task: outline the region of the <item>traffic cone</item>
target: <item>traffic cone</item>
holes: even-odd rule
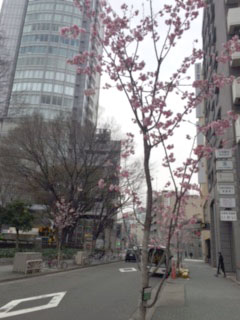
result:
[[[174,260],[173,259],[172,264],[171,277],[172,279],[176,279],[176,265]]]

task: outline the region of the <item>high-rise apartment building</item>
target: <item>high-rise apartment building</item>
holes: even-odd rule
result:
[[[205,209],[210,218],[211,236],[211,255],[212,265],[216,266],[217,262],[218,252],[221,251],[224,257],[226,270],[232,272],[236,272],[237,279],[240,279],[240,204],[239,189],[240,185],[239,146],[240,138],[238,134],[240,126],[238,120],[235,125],[227,130],[223,136],[216,135],[213,130],[208,130],[206,138],[209,144],[217,150],[207,161],[206,169],[207,173],[208,193],[209,198],[206,204]],[[225,43],[235,35],[239,35],[240,29],[240,0],[208,0],[204,13],[202,34],[203,38],[203,49],[205,52],[205,56],[203,64],[203,78],[211,81],[212,74],[215,72],[240,77],[240,53],[234,53],[230,62],[226,64],[218,63],[214,57],[222,51],[222,44]],[[206,100],[204,114],[206,124],[222,119],[226,119],[228,111],[234,111],[239,113],[240,97],[240,84],[235,80],[233,84],[220,89],[216,86],[215,94]]]
[[[40,113],[47,119],[52,119],[61,113],[65,116],[71,116],[81,124],[96,123],[98,108],[98,89],[94,96],[85,96],[84,91],[88,89],[99,88],[100,76],[96,74],[89,76],[76,73],[76,66],[67,63],[67,59],[71,58],[81,52],[86,51],[100,53],[101,49],[90,35],[91,23],[87,16],[76,7],[73,0],[4,0],[0,18],[0,28],[5,44],[3,49],[7,50],[10,66],[4,80],[0,79],[3,84],[0,89],[1,93],[0,116],[7,121],[25,114]],[[63,26],[78,25],[87,31],[77,39],[62,37],[59,32]],[[92,9],[97,12],[99,8],[98,0],[91,0]],[[93,63],[95,62],[90,60],[89,67]]]

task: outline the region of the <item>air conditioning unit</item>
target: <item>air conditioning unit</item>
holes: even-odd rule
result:
[[[232,91],[233,99],[233,103],[236,105],[240,105],[240,81],[236,79],[235,79],[232,85]]]
[[[229,8],[227,16],[227,20],[228,32],[229,34],[233,34],[237,33],[240,29],[240,7],[235,7],[237,8]]]

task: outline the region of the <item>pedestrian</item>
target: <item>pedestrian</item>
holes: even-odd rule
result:
[[[218,252],[218,267],[216,276],[218,277],[219,274],[221,274],[220,269],[221,269],[224,275],[225,278],[226,276],[224,262],[223,256],[222,256],[221,252]]]
[[[190,251],[189,255],[192,260],[193,255],[192,251],[191,253]]]

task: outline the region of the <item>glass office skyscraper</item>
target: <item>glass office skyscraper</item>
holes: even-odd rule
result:
[[[25,114],[31,114],[36,111],[42,114],[47,119],[51,119],[60,114],[72,116],[82,124],[91,123],[96,123],[98,106],[98,90],[91,98],[84,95],[85,90],[99,87],[100,78],[98,74],[89,76],[76,74],[76,66],[68,64],[67,60],[80,52],[87,51],[94,51],[100,53],[100,49],[92,39],[90,33],[86,32],[78,39],[71,39],[61,36],[59,30],[65,26],[78,25],[90,32],[91,24],[87,17],[75,7],[73,0],[4,0],[0,20],[1,29],[6,45],[4,49],[8,50],[11,61],[6,83],[3,102],[0,107],[4,118],[9,119],[15,118]],[[92,9],[98,10],[98,0],[92,0]]]

